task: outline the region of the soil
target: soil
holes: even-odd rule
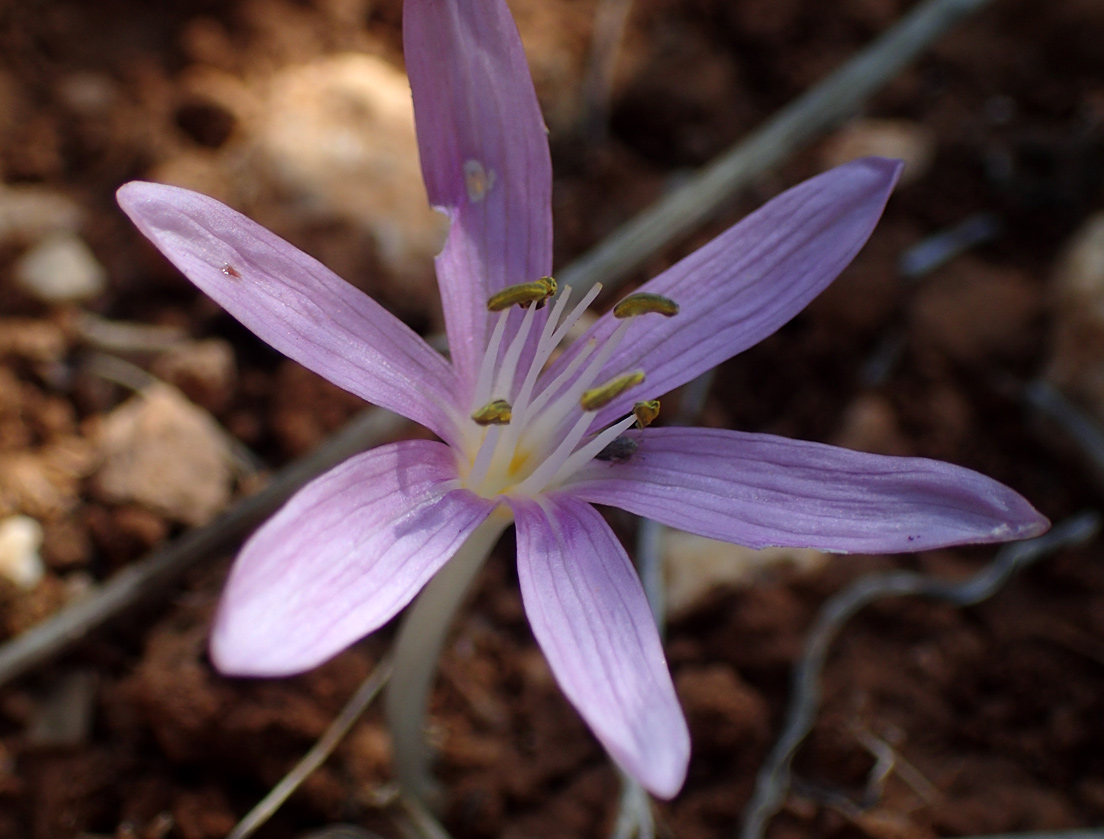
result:
[[[105,270],[106,284],[83,302],[47,303],[17,283],[17,264],[44,235],[24,212],[0,236],[0,460],[0,515],[27,514],[44,527],[45,578],[32,587],[0,584],[0,631],[10,637],[212,514],[324,439],[362,408],[359,402],[262,346],[166,265],[114,207],[113,190],[132,177],[173,177],[233,203],[368,290],[426,335],[441,328],[428,256],[397,264],[347,212],[313,212],[294,190],[252,167],[250,150],[263,119],[248,98],[286,69],[345,52],[370,53],[401,69],[400,0],[182,0],[169,4],[119,0],[0,2],[0,184],[44,191],[63,203],[44,225],[76,231]],[[1066,311],[1054,303],[1060,251],[1104,202],[1104,5],[1097,0],[1000,0],[943,39],[871,101],[856,128],[876,151],[886,144],[885,120],[923,150],[866,249],[830,290],[778,334],[721,367],[704,409],[704,423],[951,460],[1014,486],[1055,521],[1101,502],[1088,459],[1020,406],[1017,385],[1052,369]],[[875,603],[848,624],[828,661],[818,724],[796,759],[794,789],[768,836],[900,839],[1082,827],[1104,823],[1104,569],[1099,542],[1050,557],[974,608],[903,599]],[[308,749],[388,646],[389,628],[308,675],[273,682],[221,678],[205,659],[207,628],[230,557],[214,557],[182,584],[0,692],[0,837],[221,837]],[[636,0],[616,68],[606,130],[591,131],[581,91],[597,0],[513,0],[552,135],[557,265],[565,264],[852,55],[912,6],[903,0]],[[443,823],[456,837],[594,837],[608,835],[617,811],[618,777],[555,684],[526,627],[507,539],[490,562],[448,645],[433,703],[432,730],[447,801]],[[982,568],[994,550],[974,548],[892,557],[838,556],[810,570],[767,570],[750,586],[714,589],[669,626],[668,658],[692,732],[694,754],[684,792],[656,809],[660,835],[691,839],[733,835],[787,704],[789,672],[821,603],[869,570],[907,567],[957,579]],[[131,395],[136,375],[168,380],[232,438],[236,471],[208,496],[180,500],[111,489],[100,476],[105,423]],[[259,835],[288,838],[347,821],[391,838],[389,744],[375,708]],[[842,142],[837,134],[764,175],[712,225],[651,262],[640,280],[671,263],[774,194],[831,164]],[[999,218],[1001,233],[918,280],[902,278],[897,262],[904,249],[981,211]],[[89,338],[88,316],[150,325],[124,352]],[[104,376],[104,356],[129,364]]]

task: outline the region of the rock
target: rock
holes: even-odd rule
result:
[[[859,451],[896,456],[907,456],[913,453],[907,439],[901,431],[896,412],[888,400],[877,394],[867,393],[856,396],[844,412],[840,427],[832,439],[832,444]]]
[[[30,249],[14,266],[14,275],[18,283],[28,294],[45,303],[60,303],[80,301],[97,296],[106,289],[107,274],[84,241],[73,232],[59,232],[47,236]]]
[[[1050,283],[1051,304],[1053,312],[1052,354],[1046,376],[1059,387],[1085,404],[1099,420],[1104,421],[1104,211],[1090,217],[1070,238],[1061,250]]]
[[[151,370],[155,375],[181,390],[188,398],[209,411],[217,412],[224,408],[232,395],[237,373],[235,354],[230,342],[220,339],[207,339],[183,343],[160,354],[152,363]]]
[[[830,168],[866,156],[879,156],[899,159],[905,161],[905,168],[902,174],[901,185],[917,181],[927,173],[935,156],[936,142],[934,133],[921,124],[905,120],[875,119],[857,119],[847,124],[825,141],[821,151],[824,168]]]
[[[37,520],[23,515],[16,515],[3,519],[0,523],[0,575],[26,591],[35,588],[44,575],[45,568],[39,552],[43,542],[43,528]]]
[[[812,549],[772,548],[757,550],[675,530],[665,530],[663,545],[663,559],[667,593],[667,611],[670,617],[675,618],[690,611],[708,594],[716,588],[740,588],[753,584],[768,569],[781,565],[794,566],[807,570],[819,567],[829,555]]]
[[[79,205],[64,195],[44,188],[31,186],[0,186],[0,245],[19,244],[30,244],[48,234],[62,231],[75,232],[82,222],[82,212]]]
[[[92,482],[99,499],[113,503],[139,503],[177,521],[194,526],[206,523],[223,510],[230,498],[232,483],[231,455],[225,435],[209,414],[188,401],[178,390],[166,384],[155,384],[122,405],[105,418],[96,438],[104,461]]]
[[[85,439],[77,436],[66,436],[36,451],[0,452],[0,515],[23,513],[45,520],[64,515],[75,508],[80,500],[81,480],[91,472],[96,463],[96,453]]]
[[[442,247],[446,225],[442,217],[429,209],[418,158],[409,85],[403,73],[381,59],[365,54],[339,54],[285,69],[272,79],[267,104],[256,127],[258,150],[272,180],[301,199],[304,210],[322,219],[339,218],[372,233],[383,265],[400,276],[429,276],[433,257]]]

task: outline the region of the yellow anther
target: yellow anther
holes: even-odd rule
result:
[[[630,295],[618,302],[613,309],[614,317],[621,319],[649,313],[658,313],[670,318],[680,312],[679,304],[669,298],[656,294],[642,292]]]
[[[581,396],[580,405],[584,411],[595,411],[603,407],[628,390],[644,381],[645,375],[643,371],[636,371],[618,376],[599,386],[585,391]]]
[[[554,295],[557,290],[557,282],[551,277],[544,277],[536,281],[518,284],[504,288],[490,297],[487,304],[488,310],[494,312],[502,311],[514,305],[520,305],[525,308],[535,303],[538,308],[542,307],[547,299]]]
[[[659,400],[649,400],[635,403],[632,411],[636,419],[636,427],[640,429],[646,428],[649,425],[657,418],[660,412],[660,404]]]
[[[471,415],[472,420],[478,424],[483,426],[508,424],[512,417],[512,407],[505,399],[496,399],[486,404]]]

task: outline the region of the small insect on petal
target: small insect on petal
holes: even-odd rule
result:
[[[242,275],[236,268],[229,264],[224,264],[220,270],[226,276],[236,279],[240,279]]]
[[[496,293],[489,298],[487,305],[488,310],[494,312],[501,311],[515,305],[526,307],[535,303],[539,309],[557,290],[557,283],[553,277],[544,277],[536,281],[509,286]]]
[[[615,463],[627,462],[638,451],[639,445],[634,439],[626,437],[617,437],[594,456],[596,460]]]
[[[649,401],[637,402],[633,408],[633,414],[636,419],[636,427],[640,429],[646,428],[649,425],[658,417],[660,410],[660,404],[659,400],[647,400]]]
[[[670,318],[679,313],[680,307],[675,301],[661,295],[650,293],[642,292],[630,295],[623,299],[614,306],[613,313],[615,318],[622,319],[648,313],[658,313]]]
[[[482,201],[494,186],[496,179],[496,172],[492,169],[487,169],[480,160],[470,159],[463,164],[463,170],[465,182],[465,187],[469,198],[474,204]]]
[[[631,373],[622,374],[597,387],[584,391],[580,399],[580,405],[584,411],[596,411],[603,407],[631,388],[643,382],[645,378],[644,371],[636,371]]]
[[[512,416],[512,407],[505,399],[496,399],[486,404],[471,415],[472,420],[479,425],[487,426],[492,425],[504,425],[510,423]]]

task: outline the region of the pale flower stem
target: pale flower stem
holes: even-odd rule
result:
[[[405,794],[418,801],[432,804],[438,790],[430,770],[431,754],[425,735],[430,690],[444,640],[454,615],[493,547],[512,518],[500,507],[472,534],[452,559],[429,582],[406,612],[393,648],[393,670],[384,698],[385,717],[391,734],[396,779]]]

